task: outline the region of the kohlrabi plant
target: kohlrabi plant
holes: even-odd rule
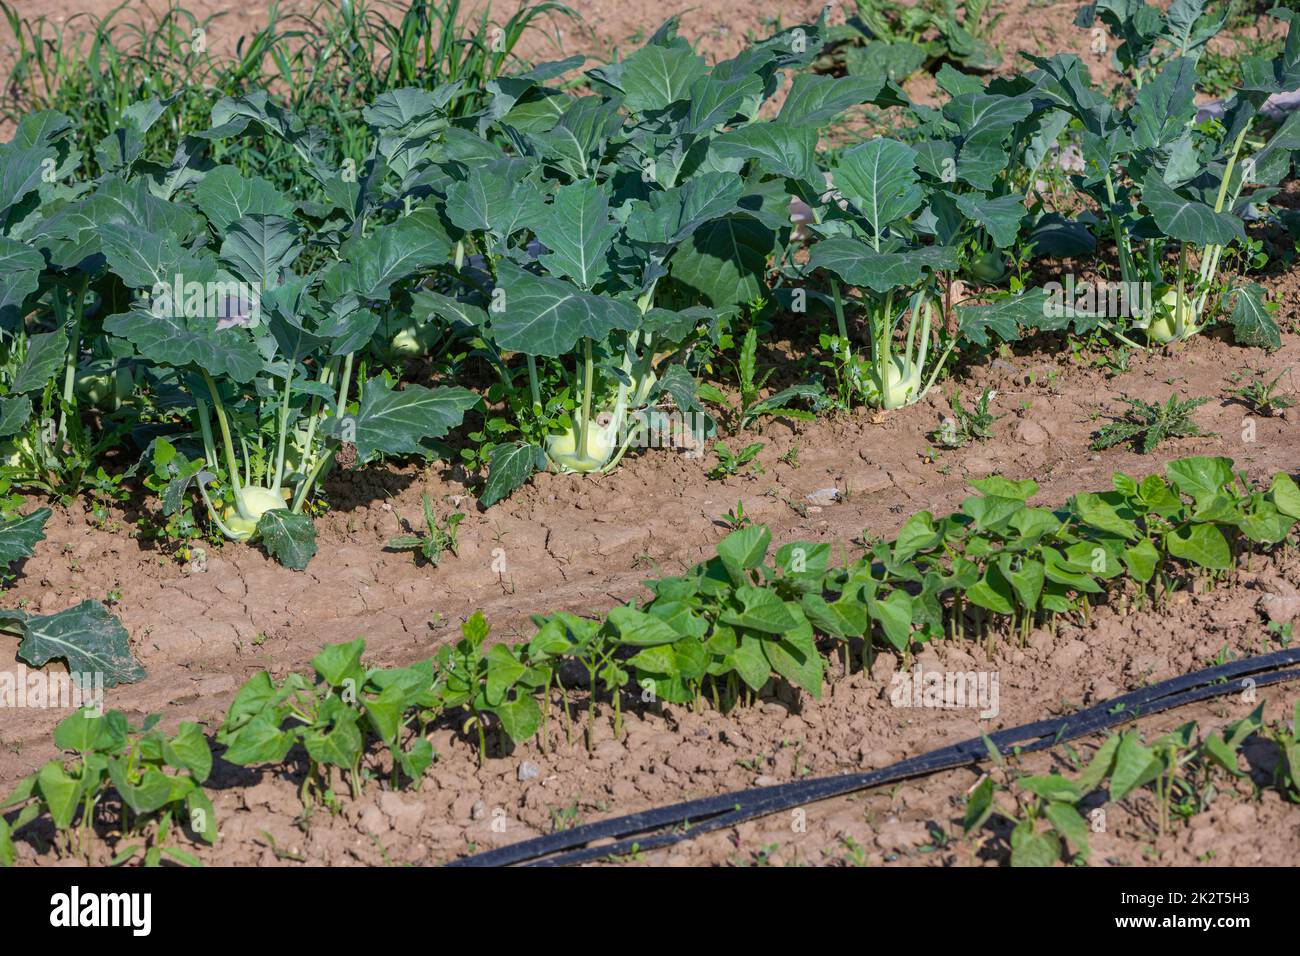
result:
[[[1245,242],[1244,220],[1269,216],[1267,203],[1290,170],[1300,124],[1294,114],[1270,135],[1264,135],[1257,116],[1268,95],[1300,89],[1300,28],[1288,13],[1291,24],[1286,47],[1274,61],[1248,57],[1243,66],[1244,81],[1219,116],[1199,116],[1196,100],[1197,55],[1203,43],[1196,31],[1186,35],[1123,109],[1116,108],[1092,84],[1084,65],[1075,56],[1031,57],[1038,68],[1032,75],[1035,95],[1072,115],[1083,127],[1081,141],[1086,170],[1073,181],[1097,205],[1113,241],[1133,327],[1144,329],[1150,342],[1157,344],[1186,340],[1226,313],[1239,343],[1278,348],[1280,334],[1259,286],[1249,283],[1227,284],[1217,276],[1225,248]],[[1176,7],[1194,24],[1200,17],[1198,4],[1179,3]]]
[[[441,186],[456,239],[467,253],[467,277],[477,292],[439,303],[445,315],[457,317],[500,378],[488,401],[502,403],[511,415],[501,423],[493,412],[480,437],[490,444],[490,473],[480,501],[487,506],[515,490],[538,467],[573,473],[607,472],[661,420],[657,413],[670,405],[708,430],[688,363],[694,342],[717,335],[718,318],[763,297],[769,263],[789,241],[789,181],[801,181],[805,193],[815,181],[816,122],[875,92],[799,84],[776,120],[759,120],[759,110],[778,89],[782,69],[807,63],[819,48],[821,24],[787,30],[712,68],[677,34],[672,20],[625,61],[588,72],[596,95],[572,99],[545,87],[552,71],[541,68],[499,88],[487,124],[515,147],[511,155],[491,145],[448,155]]]
[[[1112,62],[1119,72],[1124,73],[1136,89],[1140,89],[1167,59],[1182,56],[1199,57],[1207,45],[1226,23],[1232,4],[1221,5],[1216,11],[1209,11],[1209,0],[1174,0],[1166,11],[1143,0],[1098,0],[1080,7],[1075,20],[1076,25],[1093,30],[1095,52],[1106,52],[1107,46],[1101,31],[1095,24],[1100,20],[1115,43],[1112,53]]]
[[[412,202],[382,174],[395,162],[372,155],[358,174],[350,160],[332,168],[321,156],[320,138],[261,94],[220,101],[213,110],[213,128],[194,138],[160,187],[140,176],[130,185],[114,183],[124,215],[96,229],[109,268],[136,297],[127,308],[105,319],[103,328],[189,397],[202,466],[176,456],[176,476],[163,493],[164,509],[174,514],[192,483],[217,529],[233,540],[257,539],[287,566],[303,568],[315,551],[313,522],[303,511],[315,487],[344,446],[359,464],[381,455],[427,454],[429,441],[444,436],[479,399],[465,388],[397,387],[383,375],[364,380],[355,372],[381,319],[404,301],[398,287],[449,263],[453,245],[433,201]],[[285,140],[301,154],[320,190],[314,201],[296,206],[267,181],[200,161],[207,142],[255,132]],[[432,93],[404,90],[383,96],[368,110],[379,143],[391,150],[395,139],[418,136],[420,116],[437,129],[438,97]],[[402,112],[405,132],[394,132],[384,125],[393,112]]]
[[[5,169],[5,187],[0,193],[0,435],[0,470],[19,485],[58,495],[72,495],[82,491],[100,453],[117,442],[130,425],[129,412],[121,407],[134,386],[127,363],[112,350],[99,325],[121,289],[106,271],[99,227],[131,214],[121,207],[144,189],[143,182],[130,187],[121,178],[141,164],[143,135],[156,118],[155,104],[145,102],[129,106],[116,133],[94,147],[95,162],[105,173],[95,182],[73,178],[84,154],[74,146],[76,132],[69,118],[49,111],[25,116],[10,142],[0,146],[0,165]],[[149,210],[152,227],[165,230],[176,222],[163,202]],[[101,415],[98,429],[83,419],[83,412],[98,409]]]
[[[957,259],[954,247],[923,244],[909,221],[922,207],[925,194],[918,177],[916,150],[897,140],[877,137],[842,153],[832,169],[834,189],[812,229],[823,236],[811,249],[806,269],[830,272],[837,333],[832,345],[854,391],[870,405],[892,410],[921,400],[932,387],[958,340],[947,333],[936,273],[956,269]],[[859,303],[864,315],[869,356],[862,361],[850,337],[846,306]],[[861,297],[845,301],[840,280],[860,289]]]

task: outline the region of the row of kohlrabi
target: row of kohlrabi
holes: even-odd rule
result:
[[[712,66],[667,24],[625,60],[588,70],[585,96],[560,89],[579,57],[488,82],[476,112],[453,108],[469,92],[460,84],[385,92],[363,111],[372,137],[365,157],[346,156],[261,91],[217,102],[207,129],[191,131],[166,161],[145,154],[147,130],[168,118],[164,102],[134,104],[119,131],[92,147],[99,177],[82,181],[75,129],[57,113],[29,115],[2,151],[0,436],[10,438],[8,472],[19,485],[72,493],[105,449],[130,442],[148,456],[149,478],[171,516],[197,506],[225,537],[259,541],[276,557],[299,568],[313,555],[312,496],[340,454],[361,464],[386,456],[447,454],[445,442],[472,409],[480,427],[462,432],[465,463],[487,472],[479,503],[490,507],[542,468],[575,473],[608,472],[670,408],[709,428],[696,388],[699,354],[717,346],[736,319],[758,303],[821,308],[840,397],[892,409],[921,399],[957,351],[1043,328],[1182,339],[1228,308],[1242,340],[1275,345],[1277,333],[1257,287],[1215,284],[1222,251],[1244,237],[1242,215],[1264,215],[1272,185],[1290,173],[1296,125],[1289,120],[1266,138],[1254,116],[1268,93],[1300,86],[1300,35],[1295,27],[1276,61],[1251,63],[1224,120],[1195,121],[1196,55],[1213,24],[1201,11],[1181,42],[1171,31],[1132,102],[1119,109],[1095,90],[1077,58],[1058,55],[1017,76],[984,81],[943,68],[941,108],[916,105],[885,74],[830,77],[807,71],[824,45],[824,22],[789,29]],[[1029,251],[1061,259],[1091,253],[1101,240],[1114,239],[1122,278],[1155,282],[1161,292],[1129,318],[1055,309],[1050,296],[1007,273]],[[290,152],[311,185],[297,196],[213,160],[214,147],[239,137]],[[881,137],[840,152],[822,149],[822,134],[845,110],[866,104],[907,115],[910,140]],[[1063,136],[1079,137],[1088,166],[1072,181],[1086,210],[1071,219],[1043,201],[1036,179]],[[431,357],[437,382],[401,384],[402,358]],[[808,380],[782,393],[782,401],[819,400],[821,385]],[[954,278],[978,287],[978,305],[951,303]],[[800,229],[790,219],[791,196],[811,214]]]

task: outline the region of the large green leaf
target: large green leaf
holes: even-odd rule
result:
[[[965,216],[983,226],[993,238],[995,245],[1000,248],[1007,248],[1014,243],[1026,213],[1023,195],[1013,194],[990,198],[977,194],[961,194],[956,196],[957,205]]]
[[[836,78],[824,74],[800,73],[795,76],[778,117],[780,121],[793,124],[822,125],[850,107],[871,102],[879,95],[884,85],[884,76],[849,76]]]
[[[33,405],[31,399],[24,395],[0,397],[0,438],[7,437],[15,434],[27,425],[33,415]]]
[[[488,475],[479,502],[482,507],[487,508],[512,494],[533,474],[546,467],[545,453],[536,445],[524,442],[513,442],[495,446],[490,454]]]
[[[449,261],[452,244],[439,216],[436,204],[431,202],[418,207],[388,226],[377,229],[367,237],[350,240],[344,247],[343,252],[352,269],[351,285],[362,299],[387,301],[393,284],[416,273]]]
[[[604,100],[596,95],[573,98],[556,123],[548,129],[527,133],[548,164],[554,164],[574,179],[586,179],[597,166],[608,140],[621,126],[617,100]]]
[[[626,225],[627,236],[633,241],[653,245],[672,245],[680,242],[706,222],[726,215],[733,211],[743,192],[743,183],[736,174],[724,172],[707,172],[695,176],[680,186],[652,193],[648,202],[635,202]]]
[[[120,277],[128,288],[153,292],[156,286],[171,289],[179,275],[183,283],[206,283],[213,278],[217,270],[217,262],[208,254],[194,253],[183,247],[177,235],[164,231],[155,231],[145,226],[123,222],[108,222],[98,230],[98,241],[110,270]]]
[[[697,293],[704,301],[718,309],[745,305],[761,297],[765,291],[764,278],[768,258],[774,250],[776,237],[769,227],[751,216],[730,215],[703,224],[675,251],[670,264],[670,273],[676,281]]]
[[[16,329],[24,318],[23,306],[27,297],[38,288],[40,273],[45,265],[44,258],[34,249],[25,244],[5,236],[0,236],[0,328]]]
[[[881,137],[872,139],[843,153],[832,174],[834,184],[868,221],[878,242],[890,224],[909,215],[920,207],[924,197],[918,183],[915,150],[896,140]]]
[[[58,371],[66,365],[68,338],[61,329],[50,332],[31,335],[28,340],[27,353],[10,386],[10,394],[23,394],[42,391]]]
[[[742,74],[721,79],[715,76],[700,77],[695,82],[690,92],[688,112],[684,124],[685,132],[695,135],[709,132],[726,124],[738,114],[745,113],[762,97],[763,83],[760,77],[752,74]]]
[[[440,438],[461,423],[465,412],[480,402],[478,394],[460,387],[441,387],[430,389],[414,383],[398,391],[381,377],[367,380],[356,414],[330,417],[323,425],[326,434],[355,443],[358,462],[366,462],[377,454],[393,455],[418,454],[428,451],[423,444],[426,440]]]
[[[569,278],[584,291],[589,291],[608,271],[608,253],[618,229],[610,218],[607,197],[603,189],[593,180],[585,180],[558,188],[551,203],[535,228],[536,237],[549,251],[540,257],[552,274]]]
[[[936,271],[955,270],[957,266],[956,249],[944,246],[928,246],[906,251],[877,253],[867,243],[845,236],[838,236],[823,240],[813,247],[808,262],[809,268],[823,268],[833,272],[852,285],[865,286],[882,293],[897,288],[914,285],[921,280],[926,270]]]
[[[1170,554],[1183,559],[1203,568],[1221,570],[1231,567],[1232,559],[1230,547],[1222,532],[1212,524],[1194,524],[1169,532],[1165,537],[1165,544]]]
[[[279,285],[291,265],[302,251],[297,223],[282,216],[251,213],[231,224],[227,231],[220,251],[221,259],[241,278],[257,287],[259,292]]]
[[[535,225],[543,210],[544,196],[531,181],[524,178],[531,165],[518,157],[470,166],[465,181],[452,183],[447,190],[446,215],[453,224],[469,232],[482,232],[505,238],[519,229]]]
[[[34,616],[21,612],[3,612],[0,620],[12,621],[22,635],[17,657],[33,667],[43,667],[52,660],[62,659],[79,687],[85,677],[97,681],[101,674],[105,688],[138,681],[145,676],[144,668],[131,655],[128,633],[119,620],[97,601],[87,600],[55,614]]]
[[[292,217],[293,204],[276,189],[269,181],[257,176],[250,176],[231,166],[220,166],[207,172],[194,190],[194,201],[218,231],[223,233],[234,223],[245,216],[254,214],[283,217]]]
[[[801,626],[777,638],[762,640],[762,648],[773,670],[815,698],[820,698],[825,662],[815,645],[811,627],[804,620]]]
[[[601,340],[614,329],[633,330],[640,322],[640,313],[633,305],[610,297],[585,294],[566,281],[531,274],[508,260],[502,260],[498,271],[499,291],[501,295],[490,314],[492,336],[500,348],[537,356],[560,357],[569,354],[581,339]]]
[[[1227,213],[1218,213],[1208,204],[1181,196],[1168,186],[1156,172],[1152,171],[1144,179],[1142,189],[1142,201],[1150,211],[1161,231],[1173,239],[1203,246],[1214,244],[1227,246],[1235,239],[1245,241],[1245,233],[1240,219]]]
[[[268,553],[286,567],[297,570],[303,570],[317,551],[315,526],[309,516],[293,513],[286,508],[267,511],[259,518],[255,532]]]
[[[1232,288],[1225,298],[1232,301],[1230,317],[1234,338],[1239,344],[1262,348],[1273,352],[1281,347],[1281,332],[1272,314],[1278,306],[1265,300],[1265,290],[1257,284],[1248,283]]]
[[[956,123],[962,134],[968,136],[977,131],[983,136],[993,131],[1004,135],[1018,122],[1028,117],[1033,110],[1033,104],[1029,99],[982,92],[967,92],[954,97],[942,107],[944,116]]]
[[[684,98],[691,85],[708,71],[706,61],[684,45],[668,47],[649,43],[624,61],[621,80],[627,108],[638,113],[661,110]]]
[[[890,80],[901,83],[922,67],[926,59],[926,51],[921,45],[903,40],[893,42],[871,40],[861,46],[847,47],[844,52],[845,66],[848,75]]]
[[[779,122],[758,122],[726,133],[711,142],[710,150],[721,158],[756,159],[761,171],[803,181],[819,189],[822,184],[816,161],[816,152],[819,133],[817,127],[808,125],[794,126]]]
[[[12,518],[0,523],[0,571],[7,570],[17,559],[29,557],[34,553],[35,545],[44,539],[44,527],[53,512],[48,508],[40,508],[25,516]]]
[[[1047,293],[1041,289],[1033,289],[1019,295],[1008,296],[990,304],[974,306],[958,306],[957,311],[960,331],[963,335],[977,345],[984,346],[990,342],[990,331],[1004,341],[1012,341],[1019,338],[1021,328],[1046,328],[1045,322],[1050,313],[1051,302]]]
[[[249,383],[261,372],[264,362],[247,330],[237,327],[218,330],[216,317],[185,318],[172,310],[158,314],[143,308],[137,307],[125,313],[110,317],[104,323],[105,330],[131,342],[142,356],[156,364],[177,367],[195,366],[218,378],[229,378],[238,383]]]
[[[1139,148],[1156,149],[1169,145],[1183,134],[1189,121],[1196,115],[1195,94],[1196,64],[1194,59],[1187,57],[1177,57],[1168,62],[1157,77],[1139,90],[1131,115],[1133,126],[1133,144]]]

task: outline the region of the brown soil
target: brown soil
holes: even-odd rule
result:
[[[108,705],[134,717],[164,712],[166,727],[195,718],[215,730],[238,686],[255,672],[301,670],[324,643],[366,635],[370,663],[394,666],[430,656],[474,609],[483,608],[499,639],[527,638],[535,610],[603,611],[616,602],[643,597],[642,577],[685,569],[708,554],[726,530],[719,518],[740,500],[751,519],[771,525],[776,543],[802,537],[853,545],[864,535],[891,534],[912,512],[956,509],[969,478],[998,473],[1041,481],[1040,503],[1058,503],[1076,491],[1106,488],[1113,470],[1144,474],[1188,454],[1227,454],[1254,477],[1297,468],[1297,415],[1257,420],[1248,442],[1243,407],[1220,399],[1197,410],[1196,420],[1216,437],[1173,442],[1144,458],[1125,448],[1092,453],[1087,446],[1101,423],[1122,411],[1119,394],[1163,400],[1171,393],[1224,397],[1231,372],[1249,366],[1272,376],[1300,363],[1300,344],[1291,335],[1273,356],[1204,337],[1168,354],[1139,355],[1117,376],[1071,361],[1065,348],[1049,342],[978,365],[919,405],[883,417],[863,413],[811,424],[762,420],[746,438],[764,442],[761,476],[710,482],[703,475],[711,461],[662,451],[631,458],[605,479],[542,475],[507,502],[481,514],[460,477],[441,467],[340,472],[325,488],[332,510],[319,520],[320,552],[306,572],[287,571],[252,549],[232,545],[212,551],[205,565],[182,567],[138,537],[127,512],[98,528],[80,506],[56,509],[44,542],[0,602],[50,612],[112,592],[148,678],[108,693]],[[472,744],[445,731],[434,738],[440,757],[419,791],[389,793],[376,783],[335,817],[321,810],[300,825],[294,772],[250,772],[220,764],[214,784],[222,840],[199,855],[210,862],[432,863],[571,823],[767,782],[883,764],[971,736],[981,727],[968,712],[894,709],[884,693],[895,661],[882,655],[871,672],[834,680],[820,703],[778,695],[732,716],[672,708],[626,716],[627,736],[617,741],[602,715],[593,752],[564,738],[553,706],[551,753],[530,742],[477,768]],[[1243,573],[1234,586],[1203,595],[1182,594],[1162,615],[1101,610],[1088,626],[1034,633],[1025,649],[1002,645],[987,666],[956,645],[926,651],[921,661],[948,669],[988,666],[1001,673],[1002,710],[984,729],[1012,726],[1211,663],[1222,647],[1243,656],[1274,646],[1256,604],[1263,594],[1297,594],[1300,564],[1287,557]],[[750,823],[645,858],[653,863],[835,862],[862,845],[867,861],[975,864],[1005,858],[1005,851],[933,834],[958,835],[963,793],[977,777],[963,770],[807,808],[807,831],[795,834],[788,815]],[[1246,781],[1173,835],[1156,835],[1149,798],[1138,795],[1113,813],[1106,833],[1095,835],[1093,862],[1140,863],[1290,863],[1300,849],[1300,818],[1268,789],[1256,800]],[[729,5],[707,0],[685,15],[683,31],[720,56],[778,12],[787,24],[815,14],[818,3]],[[381,549],[405,519],[417,520],[426,492],[442,513],[464,510],[460,554],[434,569]],[[1072,19],[1075,4],[1015,5],[998,32],[1005,51],[1070,49],[1091,56]],[[929,433],[948,409],[941,395],[959,387],[968,404],[984,385],[997,389],[995,439],[929,459]],[[49,735],[61,712],[7,711],[0,723],[0,795],[55,752]],[[592,55],[601,55],[658,25],[660,6],[581,1]],[[1148,735],[1196,718],[1208,729],[1246,714],[1250,706],[1229,699],[1143,722]],[[1295,272],[1268,279],[1284,329],[1300,320]],[[258,23],[246,6],[199,2],[199,10],[225,11],[232,36]],[[1274,722],[1290,714],[1296,687],[1261,692]],[[834,485],[843,495],[835,504],[815,506],[806,496]],[[28,862],[55,862],[54,855],[21,841],[19,854]],[[1040,772],[1061,758],[1055,752],[1025,759],[1024,769]],[[51,13],[59,5],[19,0],[20,12]],[[13,661],[17,641],[0,635],[0,660]],[[523,760],[542,771],[526,783],[518,779]],[[774,365],[785,354],[775,345],[759,361]],[[109,4],[89,0],[77,9],[106,10]],[[780,460],[796,447],[798,467]]]

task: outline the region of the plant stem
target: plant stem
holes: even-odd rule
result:
[[[235,492],[236,503],[242,517],[251,519],[251,515],[246,514],[243,509],[240,479],[231,432],[225,409],[221,401],[218,387],[207,370],[203,369],[201,373],[209,391],[222,435],[227,468],[230,473],[230,479]]]
[[[584,361],[582,414],[578,455],[579,459],[585,460],[588,456],[588,445],[594,369],[591,340],[584,337]]]
[[[73,402],[77,358],[79,353],[82,322],[84,311],[84,303],[89,277],[83,274],[73,292],[72,319],[68,337],[68,351],[66,360],[58,434],[60,441],[66,437],[67,411]]]

